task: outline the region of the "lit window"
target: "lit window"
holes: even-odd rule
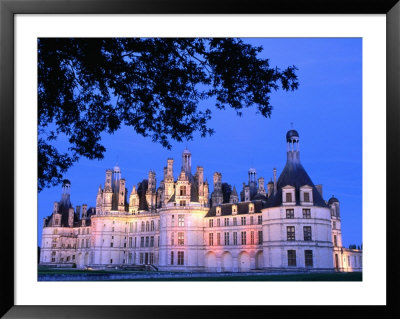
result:
[[[286,212],[286,218],[289,219],[293,219],[294,217],[294,209],[287,209]]]
[[[213,233],[209,233],[209,246],[213,246]]]
[[[287,226],[287,240],[290,241],[294,241],[295,239],[295,227],[293,226]]]
[[[294,250],[289,250],[287,251],[288,261],[288,266],[296,266],[296,251]]]
[[[184,245],[184,232],[178,232],[178,245]]]
[[[179,227],[183,227],[184,225],[184,215],[178,215],[178,225]]]
[[[254,205],[255,204],[251,203],[249,205],[249,212],[252,213],[254,212]]]

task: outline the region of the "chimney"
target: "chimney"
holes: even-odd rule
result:
[[[79,206],[76,206],[76,213],[79,220],[80,218],[80,214],[81,206],[77,205]]]
[[[276,175],[277,171],[275,167],[273,170],[273,174],[274,190],[274,195],[276,195],[277,191],[277,186]]]
[[[73,227],[74,217],[74,210],[72,207],[70,209],[69,207],[68,222],[69,227]]]

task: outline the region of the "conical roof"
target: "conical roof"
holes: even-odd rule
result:
[[[267,207],[274,207],[282,205],[282,187],[289,185],[295,187],[296,205],[300,205],[300,187],[307,185],[312,187],[313,195],[313,206],[327,207],[325,202],[316,188],[311,179],[304,168],[300,162],[297,157],[288,156],[287,162],[281,174],[278,179],[277,184],[277,192],[275,195],[271,196],[267,203]]]

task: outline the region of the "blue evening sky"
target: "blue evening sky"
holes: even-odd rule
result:
[[[267,119],[255,113],[255,109],[246,109],[242,117],[238,117],[233,110],[218,110],[208,101],[213,112],[209,126],[215,129],[215,135],[201,139],[197,133],[193,141],[173,144],[172,150],[168,150],[135,133],[132,128],[124,127],[113,135],[104,135],[103,142],[107,150],[102,161],[82,159],[69,170],[65,177],[71,181],[71,201],[74,206],[85,203],[94,207],[99,184],[104,185],[105,170],[114,166],[117,161],[126,180],[129,194],[133,186],[146,177],[150,168],[156,172],[157,188],[162,178],[168,156],[175,158],[174,173],[176,178],[180,171],[181,154],[186,145],[192,154],[192,172],[198,165],[203,167],[212,192],[212,176],[215,171],[222,172],[222,181],[236,186],[238,193],[242,188],[242,183],[248,180],[247,172],[251,166],[257,169],[257,177],[265,177],[266,184],[271,178],[274,166],[279,176],[286,162],[286,147],[285,134],[291,127],[290,122],[300,135],[300,148],[302,164],[315,184],[323,184],[323,197],[327,200],[333,195],[339,199],[341,207],[343,245],[347,247],[351,244],[361,245],[362,241],[362,40],[358,38],[247,38],[243,40],[254,45],[261,45],[265,50],[259,55],[270,60],[270,65],[283,69],[290,65],[298,66],[299,90],[292,92],[274,91],[270,97],[273,108],[272,117]],[[38,197],[38,240],[39,246],[43,218],[51,214],[54,201],[61,200],[61,185],[41,191]]]

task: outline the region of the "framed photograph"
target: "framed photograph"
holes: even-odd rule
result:
[[[188,3],[184,1],[79,1],[27,2],[1,0],[1,125],[2,161],[5,178],[2,184],[4,244],[1,313],[5,318],[154,317],[173,315],[245,314],[248,306],[269,306],[268,313],[307,314],[311,309],[350,316],[363,312],[393,313],[398,310],[394,301],[394,228],[398,219],[394,212],[398,154],[400,6],[397,1],[347,1],[345,6],[331,0],[320,4],[307,1],[251,3]]]

